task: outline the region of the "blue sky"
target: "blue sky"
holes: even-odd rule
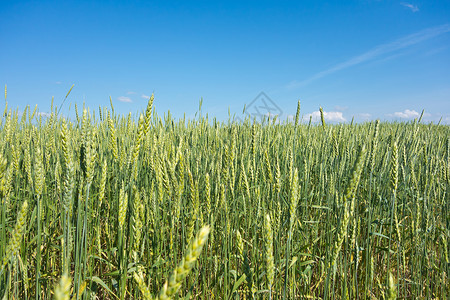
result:
[[[323,107],[328,121],[349,122],[353,117],[358,121],[377,119],[386,120],[409,120],[425,109],[425,121],[437,121],[442,117],[444,123],[450,124],[450,1],[387,1],[381,0],[335,1],[265,1],[254,1],[46,1],[0,1],[0,84],[8,86],[8,106],[21,109],[37,104],[42,113],[49,112],[52,95],[59,106],[71,85],[75,85],[62,109],[65,115],[73,115],[73,104],[86,105],[94,109],[109,105],[110,95],[117,112],[134,114],[145,109],[148,95],[155,94],[155,107],[160,115],[170,110],[175,117],[194,117],[201,97],[203,101],[202,113],[224,120],[228,119],[228,110],[240,117],[245,104],[251,110],[259,107],[260,114],[266,111],[261,98],[249,105],[263,91],[279,109],[281,120],[296,113],[297,99],[301,101],[303,119],[316,118],[319,106]],[[266,100],[267,106],[275,106]]]

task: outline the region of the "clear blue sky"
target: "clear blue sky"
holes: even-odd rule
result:
[[[336,1],[259,1],[72,1],[0,1],[0,84],[8,86],[8,105],[22,110],[28,105],[38,105],[41,112],[49,112],[52,95],[58,106],[73,83],[74,88],[63,108],[64,114],[73,115],[73,103],[96,109],[100,106],[109,106],[109,95],[113,101],[116,111],[134,114],[146,108],[145,95],[155,94],[155,107],[160,115],[169,110],[175,117],[193,117],[198,108],[200,97],[204,99],[202,112],[227,120],[228,110],[241,116],[244,105],[248,106],[260,92],[264,92],[282,111],[281,119],[295,114],[297,99],[301,100],[303,117],[309,120],[309,114],[316,116],[319,106],[324,107],[328,121],[350,121],[353,115],[357,121],[379,118],[383,120],[409,120],[425,109],[425,120],[437,122],[441,116],[446,124],[450,124],[450,1],[388,1],[382,0]],[[260,98],[249,109],[260,106]]]

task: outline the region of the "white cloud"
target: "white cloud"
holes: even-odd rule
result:
[[[343,113],[338,111],[332,111],[328,112],[324,111],[324,117],[325,121],[334,122],[346,122],[346,120],[343,116]],[[305,116],[308,121],[311,116],[313,122],[317,122],[320,121],[321,117],[320,116],[320,111],[315,111],[315,112],[308,114]]]
[[[387,116],[391,116],[406,119],[418,118],[420,115],[417,111],[413,110],[406,109],[402,112],[394,112],[394,114],[390,114]]]
[[[412,110],[407,109],[402,112],[396,112],[395,111],[394,116],[406,119],[412,118],[416,118],[420,116],[420,115],[417,111],[413,110]]]
[[[61,81],[57,81],[56,80],[55,84],[59,85],[63,83]]]
[[[132,101],[129,97],[121,96],[116,99],[122,102],[131,103]]]
[[[38,116],[47,117],[47,118],[51,116],[51,113],[45,112],[37,112],[36,115]]]
[[[395,118],[408,119],[419,118],[421,114],[422,113],[420,113],[414,110],[406,109],[403,111],[399,112],[395,112],[392,114],[386,114],[386,116]],[[428,118],[433,116],[430,113],[424,112],[423,115],[424,118]]]
[[[150,96],[143,94],[142,93],[141,98],[148,99],[150,98]]]
[[[399,3],[403,6],[409,9],[413,12],[418,12],[419,10],[418,6],[416,5],[414,5],[409,3],[401,2],[403,3]]]
[[[383,55],[389,54],[417,44],[450,31],[450,24],[445,24],[440,26],[428,28],[401,38],[389,43],[380,45],[362,54],[349,59],[326,70],[320,72],[303,81],[292,81],[285,87],[290,88],[298,88],[309,84],[312,82],[334,73],[365,62],[373,60]]]
[[[128,90],[127,95],[132,95],[137,93],[133,91],[129,91]]]

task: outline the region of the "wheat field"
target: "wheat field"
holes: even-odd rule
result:
[[[314,124],[300,122],[300,102],[293,123],[266,119],[258,122],[249,118],[240,123],[230,120],[223,122],[204,116],[191,119],[174,119],[168,112],[161,117],[155,111],[151,97],[146,110],[137,116],[116,114],[112,105],[94,110],[75,107],[76,119],[72,120],[59,115],[52,102],[50,116],[44,117],[28,107],[21,113],[6,107],[0,124],[0,263],[0,298],[5,299],[375,299],[446,299],[450,297],[449,265],[450,211],[450,126],[437,124],[421,124],[420,119],[405,123],[371,122],[356,124]]]

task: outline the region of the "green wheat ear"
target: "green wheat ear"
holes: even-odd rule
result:
[[[266,214],[266,216],[264,220],[264,227],[265,231],[264,232],[266,256],[265,258],[266,260],[266,265],[267,277],[269,288],[269,298],[271,298],[271,292],[274,279],[274,274],[275,266],[274,268],[273,246],[273,237],[271,225],[271,222],[269,214]]]
[[[152,300],[153,298],[151,295],[150,291],[146,285],[144,281],[143,275],[140,273],[136,273],[136,271],[133,275],[134,278],[137,283],[138,283],[138,287],[142,294],[143,295],[143,299],[148,300]]]
[[[321,121],[323,129],[327,128],[326,127],[324,116],[323,108],[321,106],[319,109],[320,113]]]
[[[393,300],[397,298],[397,293],[396,289],[395,280],[392,274],[392,273],[389,272],[389,276],[386,299],[389,300]]]
[[[296,128],[298,125],[299,117],[300,113],[300,109],[301,105],[300,100],[298,100],[297,108],[295,118],[295,122],[294,124]]]
[[[63,274],[58,285],[55,290],[55,300],[69,300],[70,298],[71,280],[69,276],[68,276],[67,273]]]
[[[19,255],[20,248],[20,244],[23,237],[23,232],[26,226],[25,226],[28,204],[26,200],[22,205],[22,206],[17,218],[16,224],[12,233],[12,236],[10,240],[6,249],[6,254],[4,257],[1,269],[0,268],[1,272],[7,264],[11,256],[15,256]]]
[[[162,288],[160,292],[159,299],[169,299],[176,294],[180,287],[182,282],[187,276],[193,267],[196,261],[200,255],[204,245],[206,244],[207,239],[210,232],[210,227],[205,225],[199,232],[197,236],[194,240],[190,245],[186,254],[178,266],[173,272],[169,279]]]

